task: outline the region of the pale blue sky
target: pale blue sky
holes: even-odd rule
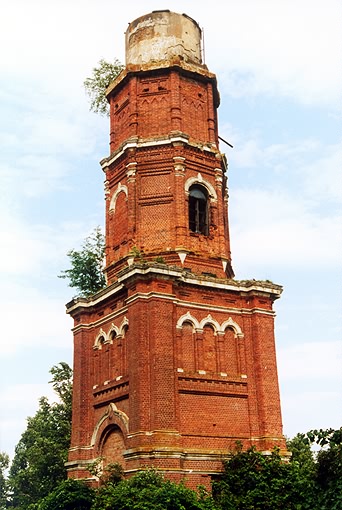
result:
[[[98,161],[108,155],[108,120],[90,113],[82,84],[100,58],[124,60],[124,32],[129,22],[150,11],[163,8],[188,14],[204,28],[206,65],[217,75],[221,99],[219,111],[220,135],[234,145],[234,150],[220,144],[229,159],[230,222],[233,264],[238,279],[269,279],[284,286],[283,296],[276,304],[276,335],[284,433],[288,436],[314,428],[341,426],[342,393],[341,300],[341,149],[340,132],[341,48],[340,29],[341,9],[337,0],[233,0],[209,3],[204,0],[174,0],[168,4],[155,0],[134,0],[124,4],[110,0],[12,0],[3,5],[0,21],[1,65],[0,92],[0,134],[1,322],[0,449],[11,454],[25,427],[26,417],[35,413],[40,395],[51,395],[49,368],[60,361],[72,362],[72,322],[65,314],[65,305],[74,293],[57,275],[68,266],[67,251],[78,246],[95,226],[104,224],[103,175]]]

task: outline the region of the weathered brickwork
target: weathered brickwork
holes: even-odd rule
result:
[[[176,254],[185,250],[187,254],[186,268],[189,260],[191,269],[197,273],[206,272],[224,278],[233,276],[229,243],[225,167],[224,157],[215,150],[205,151],[186,142],[186,138],[182,137],[171,143],[168,139],[156,147],[147,147],[140,141],[140,145],[126,151],[126,174],[115,171],[116,160],[112,157],[102,162],[106,175],[107,188],[106,219],[108,241],[106,254],[107,266],[106,270],[109,283],[115,281],[119,269],[126,265],[132,251],[138,251],[148,260],[154,260],[159,256],[171,264],[182,267],[181,258]],[[209,235],[205,236],[189,230],[189,186],[199,182],[208,187],[210,194],[210,218]]]
[[[227,167],[225,156],[219,151],[217,119],[218,94],[215,76],[201,64],[185,62],[174,57],[166,62],[139,65],[127,63],[125,70],[108,89],[111,115],[110,140],[111,154],[101,162],[105,175],[106,211],[106,271],[108,287],[91,298],[74,300],[67,305],[67,311],[74,319],[74,381],[72,434],[68,465],[70,477],[91,478],[88,465],[101,456],[104,463],[120,462],[128,474],[147,466],[155,466],[177,482],[185,477],[190,485],[210,484],[211,476],[220,472],[223,460],[240,440],[245,447],[254,445],[266,452],[276,445],[285,451],[282,429],[275,346],[273,301],[281,295],[281,287],[270,282],[235,281],[231,264],[228,218]],[[169,12],[176,20],[181,23],[183,17]]]
[[[165,69],[143,70],[128,66],[125,72],[119,77],[117,86],[113,89],[115,93],[110,95],[111,128],[110,137],[110,145],[112,154],[129,138],[134,137],[152,138],[153,139],[168,135],[173,132],[184,132],[189,136],[189,140],[204,144],[215,142],[217,135],[217,122],[216,109],[219,103],[215,76],[207,71],[202,67],[197,67],[197,73],[189,72],[189,69],[182,66],[180,60],[174,59],[171,66]],[[189,118],[193,121],[189,125]]]

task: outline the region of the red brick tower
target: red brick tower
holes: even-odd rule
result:
[[[232,270],[229,239],[225,156],[219,150],[217,111],[219,100],[216,78],[201,61],[201,31],[196,22],[187,16],[165,11],[155,11],[130,23],[126,35],[126,68],[107,90],[110,107],[110,155],[101,162],[106,178],[106,271],[108,286],[90,299],[76,299],[67,305],[67,311],[74,319],[74,383],[72,435],[68,466],[70,477],[89,478],[88,465],[100,456],[104,463],[120,462],[128,474],[150,465],[160,469],[176,480],[186,476],[191,484],[206,483],[206,477],[221,470],[221,461],[238,440],[246,447],[252,444],[264,452],[277,445],[284,449],[275,351],[273,302],[281,295],[281,287],[270,282],[256,281],[236,281]]]

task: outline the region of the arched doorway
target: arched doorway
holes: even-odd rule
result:
[[[102,437],[100,451],[101,457],[103,461],[103,465],[104,469],[108,464],[119,463],[125,470],[125,462],[123,454],[125,450],[125,443],[124,436],[120,428],[116,425],[106,428]]]

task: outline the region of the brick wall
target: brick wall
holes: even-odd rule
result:
[[[221,471],[222,461],[234,447],[237,440],[242,441],[245,448],[253,444],[263,451],[276,445],[285,450],[282,428],[275,348],[273,302],[281,293],[281,287],[267,282],[235,282],[231,262],[228,221],[228,196],[226,186],[226,160],[219,150],[217,130],[217,110],[219,99],[215,77],[203,67],[179,63],[168,67],[136,69],[131,65],[110,88],[110,155],[101,162],[106,178],[106,270],[108,287],[93,297],[69,303],[68,312],[74,319],[74,381],[72,435],[68,466],[70,477],[89,477],[88,464],[98,457],[105,457],[105,463],[121,461],[128,474],[147,466],[155,466],[177,482],[185,477],[193,487],[198,483],[209,485],[211,475]],[[189,191],[193,183],[206,189],[209,229],[205,235],[191,231],[189,224]]]
[[[158,467],[181,478],[188,469],[197,476],[203,472],[214,473],[219,471],[220,460],[234,448],[237,441],[241,441],[246,448],[252,444],[263,450],[269,450],[275,445],[285,448],[282,430],[273,327],[272,296],[267,292],[252,292],[223,288],[202,288],[197,284],[179,284],[178,279],[170,276],[135,274],[130,281],[128,293],[122,307],[110,306],[114,298],[108,298],[103,308],[108,314],[93,313],[84,315],[80,322],[87,321],[75,335],[82,352],[75,355],[82,366],[76,364],[73,425],[73,445],[88,445],[85,450],[75,449],[70,456],[70,460],[104,457],[110,462],[122,458],[128,473],[148,465]],[[87,331],[87,343],[78,339],[82,331]],[[102,334],[106,342],[98,344]],[[115,410],[109,410],[114,403]]]

